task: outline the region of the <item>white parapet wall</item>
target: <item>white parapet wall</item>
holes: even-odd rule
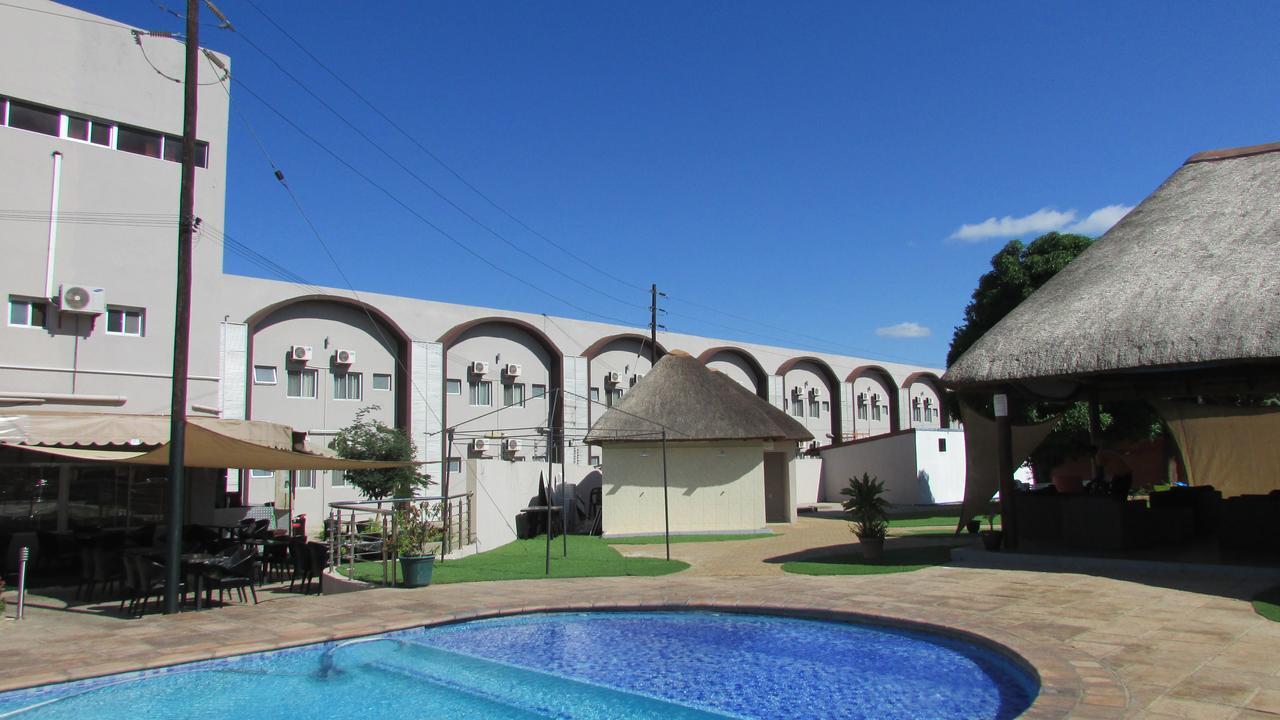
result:
[[[850,478],[868,473],[885,483],[885,498],[892,504],[913,505],[959,502],[963,499],[965,479],[965,452],[963,431],[955,429],[913,429],[857,441],[822,451],[820,494],[825,501],[841,500],[840,490],[847,486]]]
[[[795,506],[808,506],[820,501],[821,479],[823,463],[819,458],[800,457],[794,461],[795,475]]]
[[[513,462],[497,459],[470,459],[464,462],[464,478],[451,480],[450,493],[471,492],[473,497],[476,544],[478,551],[489,550],[516,540],[516,518],[523,508],[533,505],[538,493],[539,479],[548,477],[548,466],[544,463],[530,462]],[[570,526],[572,530],[577,496],[586,501],[585,491],[578,492],[579,485],[585,487],[600,475],[598,469],[585,465],[566,464],[564,471],[568,479]],[[560,491],[561,466],[555,463],[549,472],[555,484],[549,491],[557,505]]]

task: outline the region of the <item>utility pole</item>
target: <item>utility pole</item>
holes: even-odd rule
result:
[[[651,304],[650,308],[651,313],[650,332],[650,354],[651,366],[657,363],[657,356],[656,333],[659,328],[665,329],[665,327],[657,323],[657,315],[659,311],[658,304],[658,299],[660,296],[666,298],[666,294],[658,291],[656,284],[651,284]]]
[[[164,613],[169,614],[179,612],[178,591],[182,578],[181,556],[186,498],[184,469],[192,263],[192,236],[195,223],[194,208],[195,150],[197,126],[199,0],[187,0],[182,153],[178,234],[176,298],[172,382],[169,472],[168,545],[164,602]]]

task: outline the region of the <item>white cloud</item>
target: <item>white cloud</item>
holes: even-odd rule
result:
[[[1028,238],[1053,231],[1078,233],[1097,236],[1105,232],[1129,212],[1133,206],[1114,204],[1095,210],[1083,219],[1079,219],[1079,213],[1073,209],[1062,211],[1046,207],[1024,216],[1016,217],[1007,215],[1001,218],[991,217],[980,223],[963,225],[950,235],[949,239],[965,242],[976,242],[992,238],[1016,237],[1020,236]]]
[[[914,322],[903,322],[898,324],[886,327],[877,328],[876,333],[877,336],[904,338],[919,338],[931,336],[931,329]]]
[[[1133,206],[1118,204],[1107,206],[1094,211],[1087,217],[1066,228],[1067,232],[1091,235],[1101,235],[1107,231],[1132,210]]]

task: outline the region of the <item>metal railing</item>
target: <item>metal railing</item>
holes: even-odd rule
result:
[[[354,579],[356,562],[380,561],[383,586],[395,586],[397,579],[399,526],[396,509],[411,504],[419,504],[432,525],[441,529],[437,556],[443,556],[475,542],[472,493],[443,496],[419,496],[373,500],[329,502],[330,514],[325,523],[329,547],[329,569],[340,571],[344,564],[347,569],[346,575]]]

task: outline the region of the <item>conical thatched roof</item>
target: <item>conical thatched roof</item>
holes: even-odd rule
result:
[[[812,440],[812,435],[797,422],[722,374],[711,371],[700,361],[679,350],[673,350],[656,363],[646,377],[594,423],[585,442],[596,444],[615,442],[650,442],[659,438],[665,425],[668,442],[722,440]]]
[[[1194,156],[1105,235],[984,335],[946,371],[943,382],[955,388],[1038,378],[1057,378],[1139,369],[1186,368],[1213,363],[1275,361],[1280,355],[1280,145],[1276,144],[1204,153]]]

